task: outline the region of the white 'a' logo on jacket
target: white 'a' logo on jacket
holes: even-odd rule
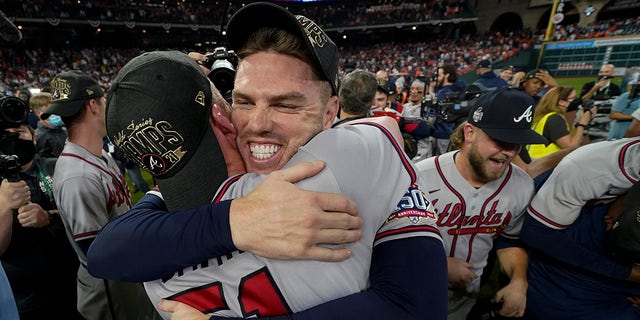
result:
[[[534,106],[530,105],[519,117],[515,117],[513,118],[514,122],[518,123],[523,120],[521,119],[526,119],[526,121],[530,123],[532,120],[532,113],[533,115],[532,108]]]

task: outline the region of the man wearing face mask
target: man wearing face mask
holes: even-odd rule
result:
[[[52,188],[53,175],[56,158],[43,158],[36,154],[34,130],[27,124],[26,117],[20,126],[8,125],[0,120],[0,152],[2,164],[0,174],[0,260],[6,272],[22,320],[41,319],[51,317],[65,319],[82,319],[76,309],[76,271],[78,267],[78,261],[68,241],[53,197]]]
[[[43,112],[44,113],[51,103],[51,94],[47,92],[42,92],[33,95],[30,99],[29,102],[30,107],[39,120],[35,131],[36,141],[36,149],[38,153],[44,157],[58,157],[64,147],[67,136],[66,130],[60,116],[56,115],[51,115],[45,120],[39,119]]]

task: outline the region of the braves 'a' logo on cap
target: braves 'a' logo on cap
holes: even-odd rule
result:
[[[144,165],[144,167],[154,174],[159,174],[163,173],[166,169],[166,165],[163,158],[161,156],[154,154],[146,154],[141,157],[141,161]]]
[[[513,118],[514,122],[518,123],[524,119],[529,123],[531,123],[532,119],[533,112],[532,110],[533,106],[531,104],[519,117],[515,117]]]
[[[323,47],[328,42],[326,34],[322,30],[316,23],[309,19],[303,16],[299,15],[296,17],[299,22],[302,26],[308,37],[311,44],[315,47]]]
[[[70,83],[66,80],[61,78],[56,78],[51,81],[52,93],[52,101],[54,101],[68,99],[71,91],[71,87]]]

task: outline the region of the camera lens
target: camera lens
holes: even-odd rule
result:
[[[0,100],[0,121],[4,122],[8,122],[8,124],[18,125],[26,120],[28,115],[28,108],[25,102],[18,98],[14,97],[6,97],[1,99]]]
[[[231,96],[234,85],[235,71],[234,67],[229,61],[225,60],[216,60],[212,67],[212,71],[207,75],[211,81],[220,92],[225,100],[229,102],[231,101]]]

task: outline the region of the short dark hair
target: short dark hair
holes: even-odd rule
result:
[[[447,81],[451,83],[453,83],[458,80],[457,70],[456,66],[452,64],[444,64],[440,67],[443,71],[443,74],[449,74],[448,78],[447,76]]]
[[[340,108],[350,114],[367,115],[372,105],[372,102],[378,87],[378,84],[374,74],[370,72],[362,70],[356,70],[349,73],[344,76],[339,90]]]

